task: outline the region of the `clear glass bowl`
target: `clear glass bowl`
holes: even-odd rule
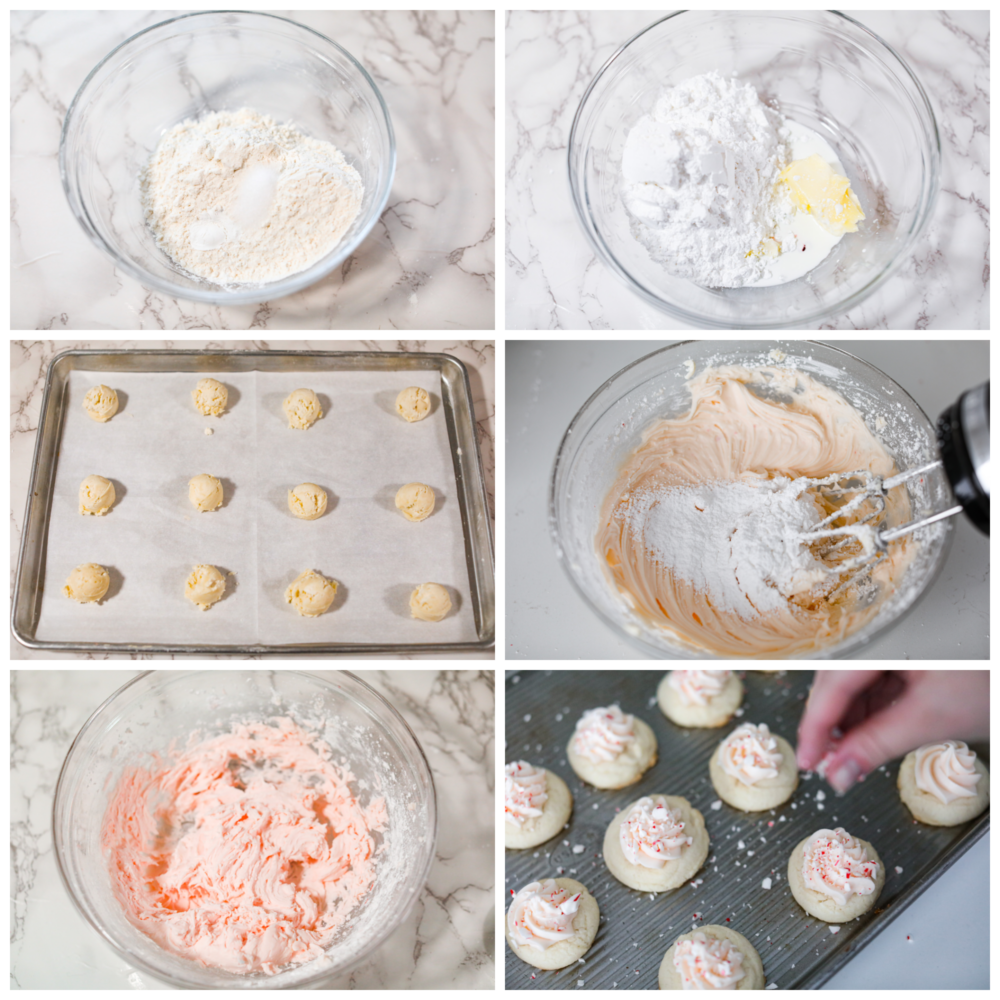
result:
[[[906,391],[878,369],[839,349],[812,342],[701,341],[679,343],[652,353],[616,373],[589,398],[571,422],[559,447],[550,483],[549,523],[558,558],[573,584],[593,610],[620,635],[650,655],[668,658],[711,658],[709,653],[682,645],[632,612],[607,581],[595,543],[602,504],[625,458],[640,443],[643,429],[656,419],[681,415],[691,409],[685,362],[692,359],[698,372],[708,366],[732,364],[758,368],[776,363],[767,356],[775,348],[786,354],[780,365],[800,369],[833,388],[855,406],[895,458],[901,472],[938,457],[935,426]],[[900,621],[932,583],[946,556],[952,536],[948,522],[941,522],[921,532],[919,551],[892,594],[885,598],[877,614],[862,628],[837,644],[811,654],[809,658],[847,657]],[[939,510],[951,505],[950,487],[942,470],[917,478],[908,485],[913,510]]]
[[[768,329],[814,324],[853,308],[880,286],[909,254],[928,221],[940,182],[940,143],[935,118],[924,89],[904,61],[885,42],[851,18],[829,11],[789,12],[685,11],[659,20],[624,44],[603,66],[584,94],[570,133],[568,159],[570,183],[576,213],[596,254],[616,275],[651,305],[692,326]],[[866,216],[857,233],[845,236],[824,261],[805,276],[785,284],[761,288],[709,289],[667,274],[632,235],[620,195],[622,151],[627,134],[640,117],[649,113],[661,90],[712,69],[754,84],[762,101],[822,135],[834,148],[846,169]]]
[[[100,935],[130,963],[180,988],[276,988],[314,984],[361,962],[404,920],[422,890],[434,856],[437,823],[436,800],[432,774],[420,746],[404,719],[375,691],[351,673],[339,672],[333,680],[287,670],[263,671],[154,671],[136,676],[97,709],[78,734],[65,759],[56,788],[53,811],[54,846],[58,868],[73,903]],[[263,720],[287,714],[306,729],[318,732],[333,748],[336,759],[345,758],[357,780],[360,800],[374,788],[386,799],[389,823],[374,887],[347,928],[327,948],[325,958],[273,975],[237,975],[207,967],[167,952],[129,921],[115,894],[100,842],[105,810],[123,771],[136,766],[158,766],[154,753],[162,758],[175,738],[182,747],[192,732],[199,729],[205,739],[229,731],[232,721]]]
[[[262,13],[214,12],[184,15],[139,32],[112,51],[92,70],[75,96],[64,121],[59,158],[62,182],[72,211],[91,240],[136,280],[169,296],[220,305],[254,303],[294,293],[324,277],[353,253],[375,224],[387,203],[396,164],[395,140],[388,110],[373,80],[352,55],[323,35],[286,19]],[[184,120],[219,111],[247,108],[295,125],[311,137],[333,143],[362,177],[364,193],[360,212],[338,246],[308,269],[277,281],[253,286],[226,288],[187,273],[158,248],[143,216],[138,175],[165,131]]]

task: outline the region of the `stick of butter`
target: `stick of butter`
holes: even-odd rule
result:
[[[796,207],[811,214],[828,233],[838,236],[857,231],[857,222],[865,218],[857,198],[850,188],[848,179],[834,172],[830,165],[817,153],[807,158],[793,162],[781,172],[780,179],[787,184]]]

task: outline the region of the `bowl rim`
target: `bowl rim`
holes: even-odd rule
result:
[[[60,135],[58,165],[62,187],[71,211],[90,240],[128,274],[142,285],[176,298],[215,305],[241,305],[261,303],[293,294],[321,280],[347,259],[369,235],[384,211],[393,185],[397,163],[396,137],[387,104],[374,80],[358,59],[342,46],[317,30],[286,17],[259,11],[229,10],[207,10],[183,14],[160,21],[133,34],[110,50],[89,72],[77,90],[65,115]],[[284,22],[312,35],[338,50],[354,66],[375,97],[387,132],[389,148],[389,160],[382,191],[373,206],[370,222],[349,241],[337,244],[330,252],[328,264],[322,259],[306,269],[260,286],[227,288],[221,285],[210,288],[186,288],[151,274],[120,254],[104,240],[91,218],[83,199],[74,199],[66,157],[66,142],[76,111],[93,79],[119,52],[149,33],[180,21],[222,15],[237,15],[250,18],[265,18]]]
[[[745,656],[717,656],[709,652],[679,647],[675,650],[662,649],[629,632],[594,603],[575,577],[562,542],[556,492],[560,473],[567,460],[567,450],[576,429],[601,394],[626,373],[658,355],[694,344],[712,344],[718,341],[689,339],[669,344],[646,354],[620,369],[601,384],[578,409],[560,440],[549,478],[548,501],[548,523],[550,539],[556,551],[557,560],[575,590],[590,611],[609,627],[616,637],[623,638],[650,658],[663,659],[686,659],[753,660],[760,663],[763,658],[749,658]],[[899,624],[920,604],[942,572],[952,545],[955,533],[949,520],[945,521],[945,533],[937,559],[913,600],[889,621],[884,623],[862,638],[857,633],[847,636],[836,646],[817,650],[809,656],[769,658],[772,662],[786,662],[798,660],[848,658]],[[812,340],[797,340],[788,342],[740,341],[749,349],[752,343],[782,348],[791,343],[798,349],[807,345],[832,351],[851,359],[883,378],[911,402],[930,428],[935,426],[918,402],[894,379],[873,364],[829,343]]]
[[[797,17],[806,22],[813,16],[829,14],[847,21],[884,48],[896,66],[900,66],[913,85],[930,127],[926,134],[929,141],[930,152],[928,176],[921,190],[921,201],[905,242],[896,252],[892,259],[863,286],[835,305],[791,319],[767,318],[758,321],[724,322],[669,303],[640,284],[619,262],[592,221],[575,177],[574,162],[588,151],[580,148],[578,133],[582,126],[583,112],[592,93],[613,65],[635,41],[664,23],[685,14],[721,14],[732,18],[767,15],[764,11],[745,11],[681,10],[661,17],[635,33],[616,49],[598,70],[584,92],[575,113],[568,137],[566,162],[571,198],[578,222],[588,242],[600,261],[630,290],[662,313],[700,328],[766,330],[800,328],[846,313],[869,297],[891,277],[908,258],[917,240],[929,224],[941,184],[941,141],[937,120],[928,94],[915,73],[899,53],[878,34],[852,17],[839,11],[793,10],[773,12],[782,17]]]
[[[124,949],[81,903],[71,886],[63,861],[63,854],[66,849],[57,820],[57,814],[68,766],[81,739],[99,721],[99,717],[127,690],[152,675],[166,673],[190,676],[207,673],[276,673],[305,676],[314,682],[330,684],[331,680],[305,670],[255,671],[223,671],[219,669],[178,671],[146,670],[132,676],[96,707],[80,728],[66,752],[55,786],[51,811],[53,851],[59,876],[65,890],[77,911],[116,954],[159,980],[189,988],[209,988],[194,980],[180,981]],[[344,676],[360,686],[367,695],[399,725],[412,741],[425,771],[429,790],[428,809],[432,823],[426,858],[418,883],[419,887],[401,909],[396,924],[388,924],[344,966],[336,969],[325,968],[290,985],[301,988],[316,984],[331,976],[345,973],[356,967],[382,945],[389,936],[403,924],[423,892],[431,868],[435,862],[439,818],[436,787],[433,772],[422,745],[409,725],[397,709],[380,693],[353,671],[335,670],[336,674]],[[225,989],[262,988],[268,980],[256,977],[246,977],[244,984],[237,977]]]

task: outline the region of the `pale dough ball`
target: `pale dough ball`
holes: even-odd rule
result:
[[[96,474],[87,476],[81,483],[79,490],[79,503],[81,515],[94,515],[101,516],[107,513],[115,503],[116,495],[113,483],[109,480]]]
[[[118,411],[119,403],[116,390],[102,384],[89,389],[85,395],[83,402],[83,407],[88,416],[99,422],[108,422]]]
[[[614,877],[630,888],[645,892],[661,892],[675,889],[691,879],[704,863],[709,851],[709,838],[702,814],[683,797],[656,794],[648,796],[656,804],[664,804],[683,825],[683,836],[692,838],[692,844],[683,847],[677,860],[667,860],[661,868],[649,868],[630,862],[625,855],[620,842],[621,827],[636,803],[631,803],[615,816],[607,829],[603,844],[603,856],[608,869]]]
[[[221,416],[226,408],[228,397],[228,391],[222,383],[212,378],[203,378],[197,384],[196,389],[192,391],[192,396],[196,409],[203,415]]]
[[[80,603],[99,602],[106,594],[109,588],[110,580],[109,574],[103,566],[93,563],[78,565],[69,575],[66,585],[63,589],[67,597]]]
[[[326,578],[314,570],[310,569],[302,572],[288,587],[285,594],[286,602],[291,604],[299,615],[306,617],[317,617],[329,609],[336,595],[337,583]]]
[[[421,387],[411,386],[404,389],[396,396],[396,407],[399,415],[409,422],[419,421],[428,415],[430,408],[430,401],[428,393]]]
[[[917,787],[915,776],[915,763],[917,751],[912,751],[904,758],[898,774],[897,783],[901,799],[918,821],[932,826],[952,826],[966,822],[981,814],[989,803],[989,771],[977,755],[974,763],[975,771],[982,776],[975,786],[976,793],[974,797],[959,798],[949,803],[943,803],[933,795]]]
[[[710,759],[710,778],[713,786],[721,799],[730,805],[745,812],[758,812],[774,808],[790,799],[798,785],[798,768],[794,750],[784,738],[772,733],[782,758],[777,774],[773,777],[762,779],[751,785],[745,784],[724,770],[719,762],[719,753],[726,739],[714,750]]]
[[[299,519],[313,520],[322,516],[327,508],[327,494],[321,487],[313,483],[303,483],[288,491],[288,506],[291,513]]]
[[[217,509],[223,502],[223,489],[220,480],[209,474],[198,474],[189,481],[189,498],[192,504],[201,512],[211,512]]]
[[[509,920],[505,919],[505,934],[508,945],[516,957],[538,969],[555,970],[577,963],[590,948],[596,936],[600,921],[600,911],[596,900],[582,884],[571,878],[555,878],[554,883],[573,894],[580,893],[579,908],[574,916],[572,937],[554,943],[542,950],[515,943],[511,934]]]
[[[505,849],[524,849],[537,846],[549,840],[562,830],[571,815],[573,803],[572,795],[567,785],[559,776],[544,768],[536,768],[545,773],[547,799],[542,808],[542,815],[526,819],[520,827],[508,820],[504,823]]]
[[[578,754],[573,749],[573,737],[567,748],[567,759],[574,772],[587,783],[602,789],[619,789],[637,782],[647,770],[657,762],[657,741],[652,729],[640,719],[634,718],[634,739],[626,749],[613,760],[596,762]]]
[[[690,728],[714,728],[724,725],[738,709],[742,701],[744,689],[741,681],[735,672],[731,672],[725,684],[717,695],[709,699],[707,705],[687,704],[681,695],[670,682],[671,674],[665,675],[658,686],[657,695],[658,705],[665,716],[677,725]]]
[[[206,610],[213,604],[222,598],[225,591],[225,580],[222,574],[214,565],[199,564],[194,566],[185,584],[185,597],[196,605],[202,610]]]
[[[673,960],[677,945],[684,941],[692,940],[697,933],[703,933],[707,937],[730,942],[742,955],[741,967],[745,975],[734,985],[736,990],[760,990],[765,988],[765,980],[762,961],[756,949],[742,934],[722,925],[705,925],[697,930],[681,935],[667,951],[661,964],[658,977],[660,990],[680,990],[684,989],[680,973],[676,968]]]
[[[451,610],[452,604],[447,589],[438,583],[424,583],[415,588],[410,597],[411,616],[417,619],[433,622],[441,621]]]
[[[874,891],[867,895],[852,894],[843,906],[833,898],[806,885],[803,870],[803,848],[811,837],[805,837],[792,851],[788,866],[788,880],[793,897],[808,914],[829,923],[844,923],[859,917],[874,907],[885,881],[885,868],[870,842],[855,838],[865,850],[867,858],[877,865]]]
[[[415,482],[406,484],[398,490],[395,499],[395,504],[398,510],[410,521],[421,521],[427,518],[433,512],[435,505],[435,495],[432,488],[422,483]]]
[[[301,388],[293,391],[283,402],[283,408],[291,429],[307,429],[323,416],[319,399],[315,392],[311,389]]]

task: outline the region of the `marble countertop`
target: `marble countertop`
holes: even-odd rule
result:
[[[573,211],[566,170],[567,143],[572,120],[586,88],[604,62],[622,43],[657,17],[649,11],[572,11],[507,11],[505,39],[507,92],[505,169],[506,181],[506,325],[508,329],[683,329],[683,324],[644,303],[599,262],[586,240]],[[942,186],[927,230],[912,258],[864,303],[814,329],[985,329],[989,327],[989,12],[867,11],[851,14],[895,48],[914,70],[930,96],[942,141]]]
[[[12,596],[41,405],[42,392],[49,363],[56,354],[68,349],[132,348],[156,349],[180,348],[194,350],[214,348],[256,350],[426,351],[452,354],[468,366],[491,522],[495,538],[495,343],[490,341],[190,341],[59,341],[11,342],[11,565],[10,592]],[[26,649],[11,636],[11,659],[67,659],[90,658],[88,654],[52,652]],[[475,653],[427,654],[429,659],[494,659],[494,652],[489,650]]]
[[[86,11],[20,12],[11,17],[11,326],[16,329],[66,330],[317,329],[493,329],[495,325],[494,156],[495,133],[494,12],[274,11],[338,41],[366,67],[380,89],[392,116],[398,147],[397,170],[386,210],[361,247],[338,270],[302,292],[258,305],[219,307],[166,298],[125,275],[89,240],[69,209],[58,172],[60,131],[70,102],[88,73],[109,51],[132,35],[181,12]]]
[[[359,673],[402,714],[422,745],[434,775],[438,799],[439,831],[436,855],[424,891],[407,919],[368,960],[353,971],[320,984],[323,989],[494,989],[495,766],[494,672],[381,671]],[[18,670],[11,674],[11,986],[15,989],[170,989],[117,955],[75,909],[60,879],[55,861],[51,825],[52,804],[60,766],[76,733],[100,703],[134,675],[130,670],[86,671]],[[53,961],[53,941],[59,960]]]

